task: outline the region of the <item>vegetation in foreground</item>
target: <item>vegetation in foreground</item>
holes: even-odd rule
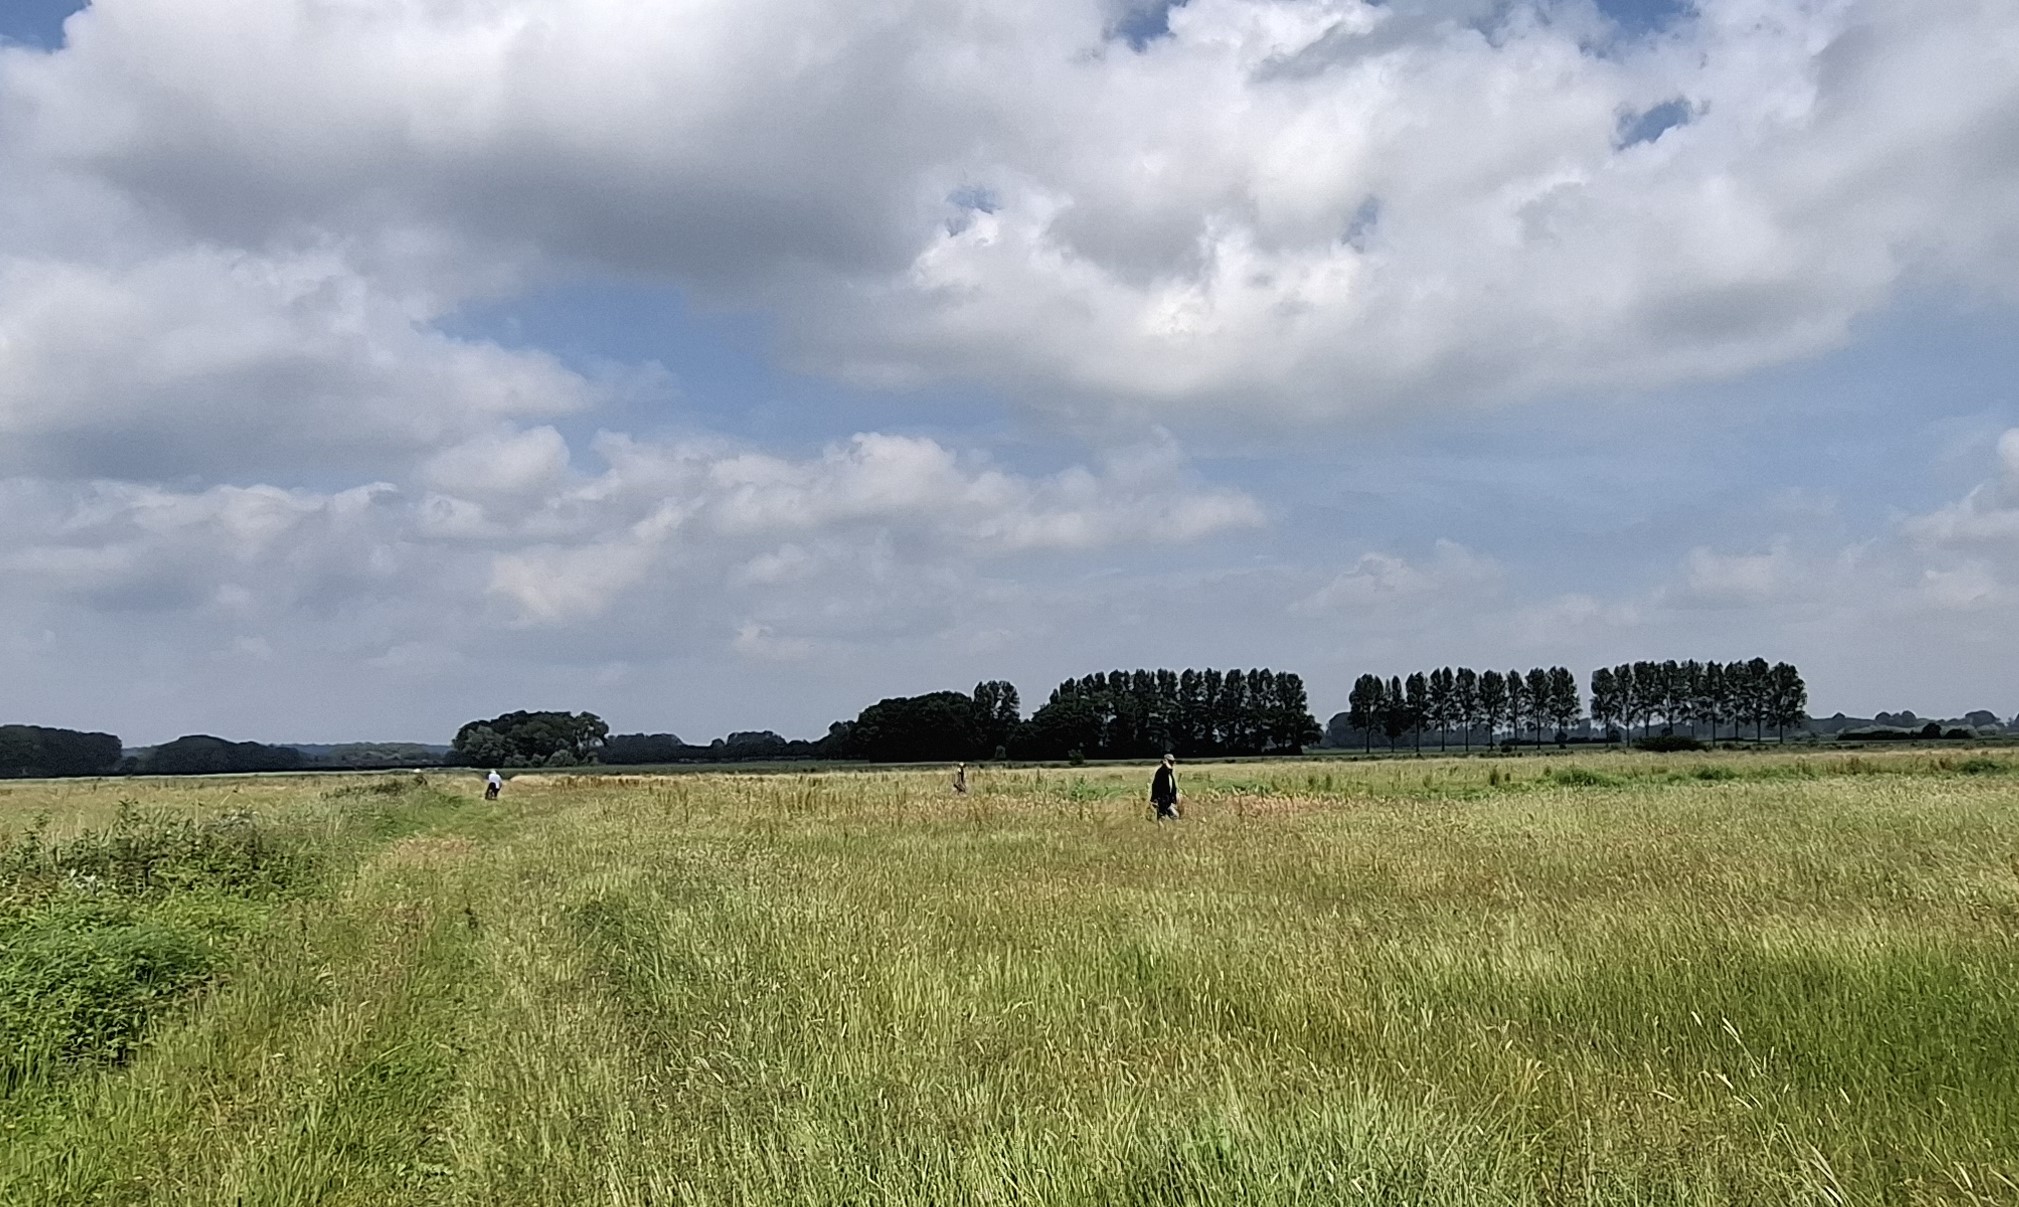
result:
[[[22,784],[0,789],[0,827],[10,832],[0,985],[48,953],[17,938],[45,912],[105,892],[128,919],[208,941],[210,956],[120,1044],[49,1052],[61,1025],[1,996],[15,1067],[0,1103],[0,1201],[30,1203],[1348,1203],[1416,1204],[2003,1203],[2019,1200],[2019,765],[2005,758],[1888,752],[1845,757],[1591,755],[1565,759],[1279,764],[1186,768],[1187,821],[1162,828],[1145,821],[1137,769],[978,771],[961,799],[933,772],[657,777],[522,776],[490,807],[474,782],[343,779]],[[42,1055],[22,1066],[17,1036],[38,1025]],[[98,859],[117,884],[68,875]]]

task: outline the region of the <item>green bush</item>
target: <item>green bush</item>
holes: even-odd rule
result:
[[[1645,751],[1660,753],[1699,751],[1707,749],[1703,742],[1685,735],[1663,734],[1639,739],[1633,743],[1634,748]]]
[[[40,911],[16,925],[0,928],[0,1033],[8,1036],[8,1048],[0,1051],[0,1093],[10,1093],[26,1083],[48,1080],[80,1062],[118,1062],[132,1053],[151,1017],[198,987],[213,974],[217,951],[196,927],[124,905],[108,908],[89,902],[66,902]]]
[[[1572,766],[1552,769],[1548,774],[1550,781],[1558,785],[1580,787],[1616,787],[1620,781],[1611,776],[1585,768]]]
[[[0,848],[0,1055],[0,1098],[30,1084],[48,1082],[83,1064],[124,1061],[140,1042],[151,1018],[189,996],[217,974],[234,938],[256,922],[260,901],[284,890],[312,867],[302,852],[278,842],[247,813],[230,813],[201,821],[143,810],[128,801],[111,827],[56,844],[45,842],[40,821],[21,838]]]

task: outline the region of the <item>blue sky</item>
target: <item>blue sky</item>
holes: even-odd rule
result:
[[[1059,678],[1102,666],[1267,664],[1303,672],[1322,716],[1362,671],[1763,655],[1801,663],[1820,712],[2019,710],[2004,633],[2019,616],[2019,217],[2019,66],[2008,62],[2019,19],[1967,1],[1501,3],[1472,0],[1200,0],[1167,9],[1053,0],[1012,11],[949,0],[836,9],[793,0],[666,14],[616,1],[507,0],[490,14],[362,2],[334,21],[296,2],[101,0],[59,35],[73,5],[16,0],[0,24],[0,497],[14,521],[0,540],[0,714],[115,731],[138,743],[200,730],[268,740],[440,739],[467,718],[515,707],[594,708],[623,730],[815,732],[880,696],[1010,677],[1034,702]]]

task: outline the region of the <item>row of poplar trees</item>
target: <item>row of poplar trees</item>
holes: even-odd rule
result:
[[[1348,724],[1360,731],[1369,749],[1376,733],[1386,737],[1391,748],[1406,735],[1420,748],[1423,733],[1437,731],[1441,748],[1447,746],[1453,729],[1458,731],[1469,749],[1474,732],[1484,730],[1489,742],[1503,724],[1517,739],[1524,729],[1535,732],[1538,742],[1546,727],[1552,732],[1566,730],[1583,718],[1583,705],[1575,675],[1566,668],[1476,672],[1470,668],[1445,668],[1386,679],[1371,674],[1358,677],[1349,695]]]
[[[1687,726],[1691,736],[1715,738],[1726,725],[1736,734],[1749,725],[1756,740],[1771,728],[1784,739],[1787,728],[1805,725],[1808,700],[1806,685],[1794,664],[1757,659],[1727,663],[1694,661],[1636,662],[1594,671],[1591,680],[1591,712],[1594,724],[1631,728],[1638,723],[1647,734],[1658,720],[1670,733]]]
[[[1153,757],[1167,752],[1186,757],[1300,752],[1323,734],[1310,712],[1305,685],[1298,674],[1267,669],[1210,669],[1112,671],[1064,681],[1021,728],[1013,751],[1021,757],[1054,758],[1079,754],[1089,758]]]
[[[1563,667],[1484,672],[1451,667],[1387,678],[1361,674],[1351,690],[1346,720],[1370,749],[1377,733],[1392,747],[1407,736],[1420,748],[1424,733],[1436,731],[1441,749],[1447,747],[1455,729],[1469,748],[1475,733],[1484,733],[1489,744],[1503,729],[1516,741],[1526,732],[1540,744],[1546,734],[1564,735],[1585,717],[1585,703],[1573,672]],[[1755,737],[1805,723],[1807,688],[1794,665],[1757,659],[1728,663],[1689,661],[1633,662],[1592,672],[1589,719],[1609,737],[1620,728],[1651,734],[1658,719],[1666,733],[1688,726],[1690,736],[1716,738],[1722,726],[1752,726]]]

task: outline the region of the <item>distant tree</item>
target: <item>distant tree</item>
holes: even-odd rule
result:
[[[981,746],[986,753],[1010,744],[1022,720],[1020,702],[1016,687],[1006,680],[978,682],[971,698],[977,727],[981,735]]]
[[[1408,728],[1412,735],[1415,749],[1420,753],[1421,747],[1421,735],[1429,720],[1429,699],[1427,678],[1421,671],[1408,675],[1404,684],[1404,696]]]
[[[123,757],[119,737],[110,734],[28,725],[0,725],[0,777],[59,777],[108,775],[117,770]]]
[[[1724,666],[1715,660],[1704,663],[1694,703],[1695,714],[1709,726],[1710,741],[1715,744],[1720,719],[1727,715],[1727,692]]]
[[[600,762],[615,765],[637,765],[675,762],[692,755],[696,748],[686,746],[676,735],[669,733],[647,734],[609,734],[599,755]],[[473,756],[470,761],[473,765],[492,766],[502,763],[502,756],[494,758],[478,758]]]
[[[1516,668],[1506,672],[1506,716],[1509,723],[1511,741],[1518,746],[1523,721],[1527,716],[1532,706],[1528,691],[1526,679],[1520,669]]]
[[[1310,711],[1307,689],[1299,674],[1283,672],[1275,676],[1276,698],[1272,713],[1272,744],[1275,749],[1289,754],[1302,754],[1305,747],[1319,741],[1323,734]]]
[[[502,735],[488,725],[474,725],[459,734],[453,749],[462,756],[462,761],[471,766],[496,768],[504,765],[513,753],[512,747]]]
[[[1500,719],[1506,714],[1508,707],[1508,693],[1505,678],[1498,670],[1487,670],[1479,676],[1479,715],[1485,729],[1488,745],[1492,744]]]
[[[1765,727],[1773,722],[1773,690],[1771,677],[1772,667],[1764,658],[1754,658],[1743,664],[1742,687],[1744,719],[1754,725],[1756,741],[1763,740]]]
[[[1785,743],[1786,728],[1800,726],[1806,722],[1807,693],[1805,684],[1795,666],[1784,661],[1771,667],[1767,676],[1771,722],[1776,727],[1780,742]]]
[[[1623,663],[1612,668],[1620,718],[1624,725],[1627,737],[1631,739],[1633,726],[1640,717],[1643,697],[1641,686],[1636,680],[1635,664]]]
[[[1619,717],[1620,706],[1616,681],[1612,668],[1600,667],[1592,672],[1590,682],[1590,714],[1593,722],[1610,742]]]
[[[1382,731],[1388,740],[1390,751],[1394,750],[1397,740],[1409,731],[1410,717],[1407,697],[1402,679],[1398,676],[1391,676],[1386,684],[1383,695]]]
[[[1452,695],[1454,715],[1463,732],[1465,749],[1469,752],[1471,735],[1478,721],[1481,708],[1480,691],[1480,677],[1472,668],[1461,667],[1455,672]]]
[[[1530,670],[1526,676],[1525,693],[1530,721],[1536,736],[1536,743],[1539,747],[1543,742],[1543,730],[1548,720],[1551,702],[1551,682],[1549,672],[1544,668],[1537,667]]]
[[[1567,667],[1552,667],[1547,674],[1548,716],[1558,732],[1563,734],[1582,717],[1583,709],[1575,676]]]
[[[1196,670],[1188,668],[1180,673],[1176,711],[1176,732],[1172,741],[1177,751],[1189,755],[1208,746],[1209,732],[1206,727],[1207,713],[1204,704],[1205,676]]]
[[[253,742],[232,742],[209,735],[188,735],[154,748],[139,760],[138,772],[148,775],[220,774],[298,770],[306,764],[306,757],[291,747],[270,746]]]
[[[460,728],[452,745],[462,762],[475,765],[481,762],[471,754],[471,742],[485,742],[486,753],[492,749],[478,734],[486,729],[503,741],[508,752],[503,759],[480,760],[487,765],[504,764],[522,766],[544,764],[556,751],[567,750],[577,763],[594,762],[609,731],[607,724],[593,713],[539,712],[516,711],[486,720],[470,721]]]
[[[1701,693],[1705,671],[1703,662],[1695,660],[1687,660],[1675,664],[1676,668],[1670,687],[1670,696],[1674,703],[1673,721],[1690,725],[1691,736],[1696,736],[1699,717],[1696,704]]]
[[[879,762],[953,761],[980,758],[989,736],[979,722],[972,698],[960,692],[940,691],[917,696],[887,698],[865,708],[852,727],[850,741],[851,757]]]
[[[1455,720],[1455,672],[1449,666],[1428,672],[1427,685],[1426,714],[1428,720],[1438,731],[1440,752],[1448,748],[1448,733]]]
[[[1385,714],[1384,706],[1385,686],[1379,676],[1364,674],[1358,677],[1349,693],[1347,717],[1350,725],[1361,732],[1365,750],[1371,751],[1371,742],[1376,731],[1381,728]]]

